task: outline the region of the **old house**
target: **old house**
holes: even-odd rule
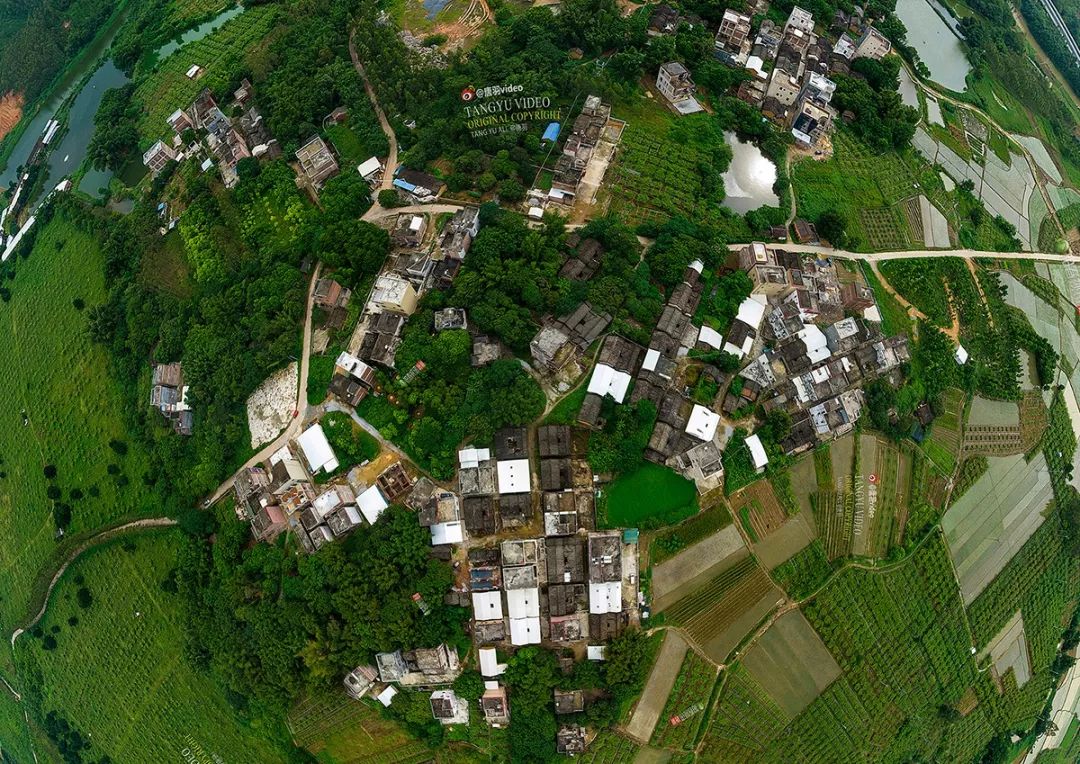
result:
[[[480,699],[480,706],[486,722],[494,726],[509,724],[510,716],[506,688],[493,682],[486,682],[484,692]]]
[[[339,167],[329,147],[321,137],[315,135],[296,151],[295,155],[300,167],[300,171],[304,180],[316,189],[321,188],[324,182],[338,172]]]
[[[163,142],[159,140],[152,145],[143,155],[142,162],[150,171],[155,176],[170,162],[175,160],[177,155],[175,150]]]
[[[868,57],[879,61],[891,52],[892,48],[891,42],[878,30],[871,26],[867,26],[860,37],[856,45],[855,58]]]
[[[346,308],[351,297],[351,291],[333,279],[329,278],[321,278],[316,282],[313,294],[313,301],[316,306],[326,310],[333,310],[341,308]]]
[[[430,697],[430,702],[433,716],[443,725],[468,724],[469,716],[469,708],[468,701],[457,696],[452,689],[434,691]]]

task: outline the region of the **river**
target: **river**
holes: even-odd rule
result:
[[[921,60],[928,68],[934,81],[955,92],[963,92],[966,87],[966,77],[971,68],[957,35],[927,0],[897,0],[895,13],[907,30],[907,41],[917,52]],[[948,12],[942,7],[943,14]]]
[[[773,190],[777,177],[777,169],[774,163],[763,155],[756,145],[739,140],[734,132],[725,132],[725,142],[732,148],[733,156],[729,168],[723,175],[725,194],[723,206],[741,215],[764,206],[779,206],[779,199]]]

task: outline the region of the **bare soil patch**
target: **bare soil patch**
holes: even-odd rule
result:
[[[12,130],[21,118],[23,112],[24,98],[22,94],[10,91],[0,97],[0,139],[2,139]]]

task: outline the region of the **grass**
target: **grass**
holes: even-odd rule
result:
[[[348,414],[341,412],[329,412],[320,421],[328,440],[341,466],[331,474],[321,473],[318,482],[322,482],[341,472],[375,458],[380,450],[380,444],[375,438],[354,422]]]
[[[310,356],[309,375],[307,383],[307,399],[309,405],[316,406],[324,402],[328,395],[328,388],[332,380],[336,365],[336,360],[342,349],[336,347],[328,347],[323,354]]]
[[[0,329],[6,341],[0,347],[0,438],[0,504],[0,578],[4,583],[0,601],[0,630],[7,634],[24,618],[36,573],[57,549],[51,503],[45,491],[54,484],[73,507],[68,538],[126,517],[154,514],[158,511],[141,480],[149,467],[145,454],[129,441],[122,414],[122,395],[109,376],[105,351],[88,340],[85,314],[72,305],[77,297],[90,307],[105,299],[101,253],[95,240],[57,216],[40,230],[29,259],[18,263],[10,302],[0,304]],[[107,444],[113,440],[129,442],[128,454],[119,457]],[[56,479],[48,482],[42,470],[49,464],[56,466]],[[85,494],[83,499],[70,500],[73,488]],[[121,470],[115,477],[107,472],[113,464]],[[22,412],[29,418],[24,427]]]
[[[611,483],[607,491],[606,512],[608,524],[617,527],[671,524],[687,518],[697,512],[697,496],[694,484],[668,468],[651,463],[646,463],[628,475],[621,476]]]
[[[78,560],[58,584],[41,627],[58,642],[54,650],[44,650],[43,640],[28,635],[18,642],[16,654],[24,677],[39,677],[40,712],[58,711],[85,735],[92,734],[94,757],[108,756],[117,764],[183,760],[183,749],[201,747],[209,760],[219,757],[227,761],[284,761],[284,757],[272,740],[283,737],[283,730],[251,728],[235,715],[221,689],[205,674],[193,670],[185,659],[181,605],[178,596],[166,593],[160,585],[173,564],[182,536],[177,530],[140,535],[99,547]],[[87,610],[79,606],[76,595],[82,579],[93,595],[93,603]]]
[[[745,505],[739,509],[739,516],[742,524],[748,536],[753,543],[758,543],[759,539],[753,528],[750,516],[751,510],[757,508],[757,502],[752,502],[754,503]]]
[[[364,760],[399,763],[428,761],[431,753],[427,746],[406,734],[396,723],[385,718],[370,700],[358,702],[347,696],[343,691],[320,689],[304,699],[289,714],[290,731],[298,744],[317,756],[317,761],[332,764]]]
[[[882,319],[881,330],[887,336],[893,336],[899,334],[911,335],[912,329],[912,322],[906,310],[892,294],[885,290],[872,268],[866,262],[861,262],[860,266],[867,284],[873,290],[877,306]]]
[[[543,420],[543,424],[549,425],[554,424],[565,424],[569,425],[575,423],[583,401],[588,391],[587,381],[583,381],[577,387],[560,399]]]

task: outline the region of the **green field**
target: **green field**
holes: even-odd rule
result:
[[[650,524],[654,525],[674,523],[693,515],[697,510],[697,497],[694,483],[665,467],[647,462],[630,474],[618,477],[608,488],[606,500],[607,523],[614,527],[623,527]]]
[[[649,743],[657,747],[689,750],[693,748],[698,728],[706,718],[706,710],[717,676],[717,668],[694,650],[688,650]]]
[[[109,448],[110,441],[129,441],[123,423],[121,393],[109,378],[105,351],[88,340],[86,312],[75,309],[73,301],[81,298],[89,308],[104,299],[102,260],[96,241],[58,216],[40,230],[29,259],[18,263],[10,302],[0,304],[0,331],[6,340],[0,347],[0,482],[0,579],[4,582],[0,599],[0,631],[8,635],[26,615],[36,575],[58,547],[48,490],[52,486],[72,508],[72,522],[63,546],[72,545],[74,537],[123,518],[154,514],[156,509],[142,481],[149,467],[144,453],[131,442],[124,457]],[[47,481],[43,469],[50,464],[56,467],[55,479]]]
[[[238,59],[262,43],[276,17],[275,6],[264,5],[253,7],[225,23],[219,29],[203,38],[185,45],[175,53],[159,63],[155,69],[136,89],[135,98],[144,107],[138,130],[142,138],[151,139],[166,135],[170,129],[164,120],[178,108],[187,108],[198,93],[207,87],[218,93],[228,87]],[[195,63],[206,71],[200,78],[193,80],[186,77],[185,73]]]
[[[94,757],[108,755],[116,764],[183,761],[183,749],[202,750],[204,756],[196,761],[269,762],[285,760],[273,741],[281,738],[283,730],[249,727],[236,716],[221,689],[206,675],[193,670],[184,655],[184,633],[179,595],[169,594],[160,587],[173,565],[182,537],[176,530],[139,535],[92,550],[74,563],[56,588],[41,626],[45,637],[24,636],[17,644],[16,654],[24,691],[30,691],[42,715],[55,710],[85,735],[92,734]],[[76,594],[83,579],[94,600],[88,609],[81,607]],[[45,638],[56,640],[55,649],[46,649]]]
[[[731,523],[732,519],[726,503],[721,502],[680,523],[653,536],[649,543],[649,565],[656,565],[672,557],[680,551],[709,536]]]

